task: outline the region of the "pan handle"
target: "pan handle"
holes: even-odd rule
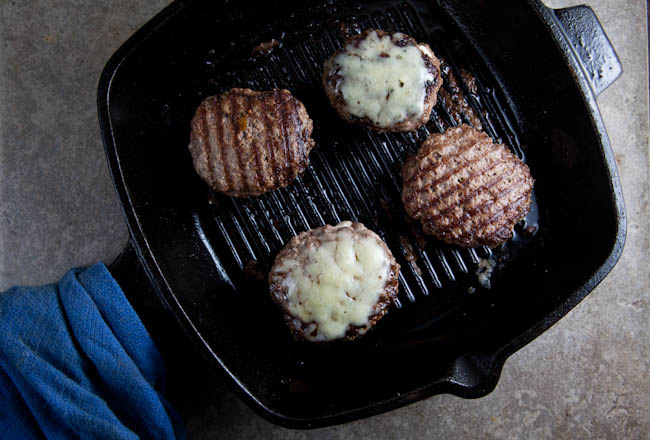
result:
[[[130,238],[121,254],[108,266],[109,271],[118,283],[129,302],[134,309],[150,335],[163,359],[170,393],[184,399],[188,399],[200,389],[210,377],[211,370],[169,309],[163,302],[140,260],[134,243]],[[171,384],[183,384],[181,388]],[[187,379],[190,374],[192,379]]]
[[[116,280],[132,306],[135,310],[147,329],[157,326],[149,321],[157,321],[160,316],[169,314],[166,308],[160,300],[158,295],[155,289],[139,259],[134,243],[130,238],[125,247],[118,257],[108,266],[109,271]]]
[[[618,57],[602,26],[594,12],[590,7],[583,5],[559,9],[550,9],[551,15],[555,19],[561,34],[569,45],[577,59],[580,68],[590,84],[595,96],[597,96],[616,80],[622,73],[622,66]]]

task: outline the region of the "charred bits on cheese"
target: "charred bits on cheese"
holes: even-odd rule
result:
[[[269,275],[270,295],[283,311],[285,319],[295,339],[316,342],[326,342],[336,340],[350,340],[364,334],[384,316],[397,295],[399,267],[387,246],[376,234],[359,223],[345,221],[336,226],[327,225],[301,233],[293,238],[278,255]]]
[[[323,85],[330,102],[342,118],[350,122],[362,125],[377,131],[390,131],[395,132],[415,130],[427,122],[437,97],[437,93],[442,84],[440,69],[440,62],[427,44],[418,43],[414,38],[402,33],[390,33],[380,30],[370,29],[348,40],[342,49],[333,54],[326,62],[322,79]]]

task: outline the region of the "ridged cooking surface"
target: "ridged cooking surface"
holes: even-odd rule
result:
[[[287,88],[305,104],[314,124],[315,145],[305,174],[288,186],[256,198],[236,199],[213,194],[207,197],[211,207],[200,218],[203,227],[215,230],[219,258],[234,280],[256,273],[266,275],[277,253],[296,233],[326,224],[336,224],[344,219],[363,223],[385,240],[401,266],[398,308],[423,296],[444,298],[446,287],[462,280],[466,285],[477,285],[475,271],[480,259],[490,257],[489,248],[463,249],[447,245],[423,234],[420,226],[406,215],[401,200],[401,167],[430,133],[443,132],[446,128],[465,122],[481,128],[492,137],[511,146],[517,156],[522,157],[519,141],[494,88],[480,76],[463,47],[455,47],[452,54],[443,42],[449,40],[440,29],[426,34],[413,8],[405,6],[347,18],[343,22],[358,30],[373,28],[405,32],[420,41],[427,42],[442,61],[443,86],[429,123],[416,132],[381,134],[353,126],[339,119],[329,105],[320,84],[323,62],[346,41],[339,22],[324,28],[311,30],[310,37],[295,41],[284,41],[268,55],[260,57],[251,67],[214,78],[213,83],[226,90],[231,87],[248,87],[254,89]]]

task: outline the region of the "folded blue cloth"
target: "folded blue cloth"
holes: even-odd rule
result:
[[[163,396],[164,372],[162,359],[150,336],[116,282],[101,262],[89,268],[71,270],[56,284],[38,287],[14,287],[0,294],[0,437],[10,439],[42,437],[61,439],[79,438],[106,439],[163,439],[184,438],[184,433],[181,420]]]

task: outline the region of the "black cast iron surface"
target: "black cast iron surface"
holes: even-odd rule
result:
[[[493,390],[506,357],[550,326],[582,299],[613,267],[623,247],[625,226],[622,199],[613,158],[591,90],[602,90],[609,80],[596,81],[569,41],[581,32],[562,25],[570,16],[548,10],[537,2],[419,1],[332,2],[235,3],[180,1],[171,5],[129,40],[109,61],[99,85],[99,112],[108,158],[139,259],[159,295],[202,351],[219,364],[251,407],[274,423],[303,428],[342,422],[394,408],[436,393],[448,392],[465,397],[479,397]],[[399,301],[374,331],[357,342],[316,347],[293,342],[267,292],[265,277],[277,252],[296,232],[349,219],[363,222],[382,236],[402,266]],[[479,125],[492,137],[509,145],[530,167],[536,180],[534,207],[510,241],[495,249],[459,249],[427,237],[406,217],[400,201],[400,166],[426,136],[464,121]],[[304,103],[315,124],[311,167],[292,186],[257,198],[235,199],[213,194],[194,172],[187,148],[191,116],[202,99],[234,87],[287,88]],[[319,83],[322,62],[343,43],[346,34],[372,27],[405,32],[428,44],[444,62],[444,89],[427,126],[410,134],[377,134],[341,121],[329,105]],[[619,64],[609,45],[600,48],[584,47],[608,62],[591,65],[611,73]],[[496,262],[489,289],[478,283],[477,272],[480,260]],[[253,51],[259,43],[275,39],[280,43],[268,54]],[[596,22],[587,28],[606,39]],[[595,18],[587,12],[584,23]]]

